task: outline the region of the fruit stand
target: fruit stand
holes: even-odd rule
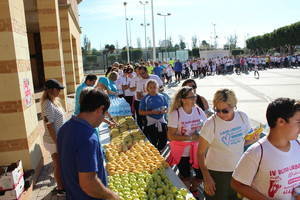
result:
[[[185,186],[168,164],[159,152],[146,138],[142,132],[138,127],[132,116],[118,116],[114,118],[118,125],[116,128],[110,128],[104,123],[99,127],[100,139],[105,151],[106,159],[106,169],[108,173],[109,188],[118,193],[122,200],[142,200],[146,199],[171,200],[190,200],[194,199],[193,195],[187,190]]]

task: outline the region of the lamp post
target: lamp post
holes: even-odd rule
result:
[[[144,14],[144,23],[141,23],[141,26],[144,26],[144,36],[145,48],[144,46],[146,52],[147,50],[147,39],[146,41],[147,35],[146,31],[147,25],[149,26],[150,24],[148,25],[146,22],[146,4],[147,6],[149,2],[147,1],[139,1],[139,3],[143,6]],[[147,57],[146,55],[146,59],[147,61]],[[147,56],[147,51],[146,54]]]
[[[156,61],[156,50],[155,39],[155,35],[154,20],[154,13],[153,4],[153,0],[151,0],[151,8],[152,24],[152,32],[153,48],[153,61]]]
[[[214,29],[214,48],[217,49],[217,43],[216,38],[217,40],[216,29],[216,24],[213,23]]]
[[[126,18],[127,22],[128,20],[129,28],[129,46],[132,47],[131,33],[131,23],[133,20],[133,18]]]
[[[124,5],[125,15],[125,19],[126,33],[126,37],[127,47],[126,45],[127,53],[127,62],[130,63],[129,47],[128,37],[127,22],[127,11],[126,10],[127,2],[124,2],[123,5]]]
[[[145,46],[146,56],[146,60],[148,60],[147,44],[147,40],[146,27],[151,25],[148,23],[147,24],[141,23],[140,25],[144,27],[145,33],[144,37],[146,38],[144,38],[145,42]]]
[[[161,14],[163,13],[157,13],[157,15],[164,17],[164,21],[165,35],[165,50],[167,53],[167,47],[166,32],[166,17],[171,15],[171,13]],[[167,62],[167,59],[166,60]]]

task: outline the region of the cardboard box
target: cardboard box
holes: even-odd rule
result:
[[[24,186],[25,184],[23,176],[22,177],[19,182],[13,190],[2,191],[0,194],[0,200],[18,200],[23,192],[24,190]]]
[[[23,177],[24,172],[23,171],[22,162],[21,160],[14,163],[10,164],[12,165],[6,166],[1,166],[0,169],[0,191],[11,190],[15,188]]]

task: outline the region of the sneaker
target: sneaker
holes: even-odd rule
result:
[[[56,194],[55,195],[60,197],[61,196],[66,196],[66,193],[64,189],[60,189],[54,188],[52,191],[52,193]]]

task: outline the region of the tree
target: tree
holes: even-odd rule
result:
[[[249,38],[246,42],[247,48],[250,49],[251,53],[260,54],[264,54],[269,51],[278,51],[281,53],[286,53],[293,54],[295,50],[295,46],[300,44],[300,21],[293,24],[276,29],[273,32],[264,34],[265,35],[256,36]]]
[[[198,40],[196,35],[195,34],[192,38],[192,48],[196,48],[197,46],[197,40]]]
[[[85,55],[92,53],[91,52],[91,43],[87,36],[85,35],[84,34],[83,49],[82,53]]]
[[[207,41],[206,40],[202,40],[200,47],[200,49],[209,49],[209,45]]]
[[[179,38],[179,43],[180,49],[185,49],[186,47],[186,45],[184,41],[184,37],[180,35]]]
[[[237,42],[237,36],[235,33],[234,35],[230,35],[227,39],[227,44],[228,44],[230,49],[232,49],[236,48]]]
[[[179,44],[175,44],[174,47],[176,50],[179,50],[180,48]]]
[[[199,48],[193,48],[191,53],[193,57],[200,57],[199,50]]]
[[[141,48],[142,47],[141,44],[141,40],[138,36],[137,41],[137,48]]]
[[[135,62],[140,60],[142,58],[143,54],[142,50],[140,49],[133,49],[132,52],[131,57],[132,61],[136,61]]]

